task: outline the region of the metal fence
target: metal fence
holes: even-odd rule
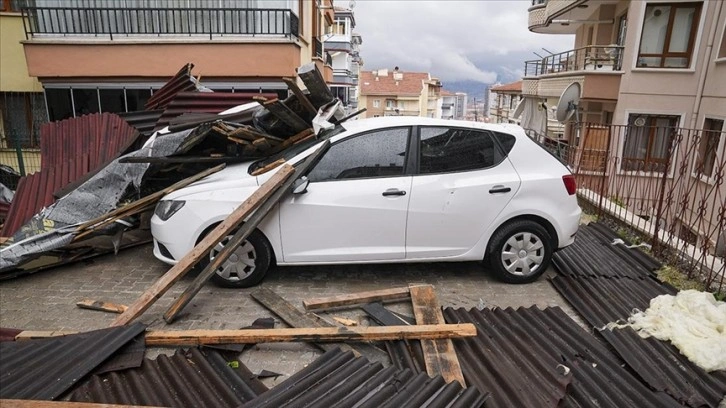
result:
[[[541,141],[572,168],[578,183],[578,195],[583,202],[593,207],[598,216],[611,217],[641,236],[659,258],[679,268],[691,278],[700,278],[710,289],[725,290],[726,260],[726,185],[726,132],[721,131],[723,124],[721,120],[719,130],[699,130],[657,126],[582,124],[572,129],[578,141],[570,144],[539,137]]]
[[[211,39],[216,36],[233,35],[277,35],[291,37],[299,37],[299,18],[291,9],[234,8],[78,8],[56,7],[24,7],[22,11],[25,25],[26,38],[41,36],[63,36],[88,35],[108,37],[112,40],[117,37],[200,35],[207,36]]]
[[[525,61],[525,77],[535,77],[541,75],[561,72],[576,71],[619,71],[622,67],[622,63],[623,47],[614,45],[609,45],[605,46],[588,46],[559,53],[548,56],[539,60]]]

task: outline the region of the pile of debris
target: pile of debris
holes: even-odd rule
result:
[[[311,63],[298,68],[298,75],[309,91],[302,91],[293,79],[286,79],[290,96],[281,101],[276,94],[210,92],[191,75],[192,64],[188,64],[148,100],[145,111],[118,115],[105,113],[90,115],[45,125],[41,133],[41,150],[43,166],[40,172],[20,179],[0,236],[0,280],[9,278],[150,241],[147,217],[162,196],[223,168],[225,164],[270,157],[346,119],[341,104],[330,92],[315,64]],[[261,170],[269,170],[283,163],[278,161]]]

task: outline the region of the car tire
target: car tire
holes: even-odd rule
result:
[[[488,254],[488,259],[493,275],[498,279],[508,283],[519,284],[534,282],[546,271],[551,261],[553,250],[552,238],[543,226],[533,221],[527,220],[516,220],[499,229],[493,236],[490,242]]]
[[[209,279],[218,286],[230,288],[245,288],[257,285],[265,276],[271,265],[272,253],[271,247],[264,235],[258,230],[254,230],[239,246],[230,257],[215,272]],[[207,256],[202,259],[196,267],[202,271],[233,236],[230,234],[214,247]],[[210,231],[215,227],[212,226],[200,237],[199,242]]]

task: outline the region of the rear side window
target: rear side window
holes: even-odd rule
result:
[[[497,132],[493,132],[495,137],[504,151],[504,155],[508,155],[515,143],[516,139],[513,135]]]
[[[422,127],[420,133],[419,160],[419,174],[426,174],[463,171],[481,169],[495,166],[503,160],[504,156],[494,142],[489,132],[469,129],[438,127]]]

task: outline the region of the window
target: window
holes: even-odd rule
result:
[[[722,29],[722,37],[718,54],[718,59],[726,58],[726,27],[725,25]]]
[[[373,101],[373,107],[376,108],[380,108],[380,100],[377,99]]]
[[[704,176],[709,178],[714,175],[714,169],[717,157],[717,153],[721,138],[723,137],[724,121],[719,119],[705,118],[703,129],[701,133],[701,138],[699,142],[695,172],[697,176]]]
[[[679,122],[680,116],[631,114],[626,132],[622,165],[622,170],[634,171],[663,172],[668,161],[671,143]]]
[[[2,117],[4,128],[4,132],[0,132],[3,138],[2,145],[12,148],[19,146],[23,148],[38,148],[40,141],[40,126],[48,120],[42,93],[18,92],[0,92],[0,113]]]
[[[394,100],[388,99],[386,101],[386,108],[391,109],[395,107]]]
[[[686,68],[690,66],[702,3],[651,3],[646,6],[637,64],[638,67],[679,68]]]
[[[406,150],[409,134],[409,128],[394,128],[382,130],[353,137],[334,144],[310,173],[308,177],[311,182],[329,181],[334,180],[400,176],[404,174]]]
[[[0,12],[20,12],[21,8],[24,4],[25,0],[0,0]]]
[[[420,155],[419,174],[425,174],[482,169],[499,164],[505,157],[495,144],[491,136],[488,132],[464,129],[433,127],[423,127],[421,131],[419,154]]]

